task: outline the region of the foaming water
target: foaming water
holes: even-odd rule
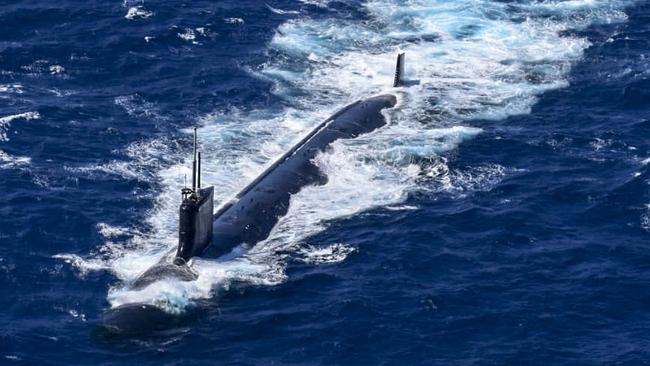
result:
[[[1,150],[0,151],[0,168],[4,169],[18,167],[22,166],[29,165],[31,161],[31,158],[22,156],[12,156]]]
[[[367,20],[295,18],[281,25],[269,45],[269,59],[259,67],[248,65],[249,73],[272,82],[275,95],[291,102],[291,107],[247,112],[233,109],[215,112],[198,119],[204,161],[203,182],[215,185],[215,201],[224,202],[334,110],[354,100],[381,93],[397,93],[400,102],[395,110],[386,113],[388,126],[353,140],[336,142],[328,152],[319,155],[315,162],[329,179],[324,186],[307,187],[292,197],[289,211],[274,228],[269,238],[252,248],[239,248],[222,259],[194,259],[189,263],[200,275],[194,282],[161,280],[140,291],[130,290],[129,283],[176,246],[177,209],[184,176],[190,174],[186,152],[156,140],[132,149],[145,153],[132,155],[132,163],[114,162],[104,166],[81,168],[91,172],[99,171],[158,182],[162,188],[146,221],[147,231],[100,226],[106,244],[88,258],[60,255],[82,270],[109,270],[123,282],[109,291],[108,300],[112,307],[134,302],[153,303],[172,312],[181,312],[196,299],[212,297],[216,289],[228,288],[232,283],[275,285],[284,281],[287,260],[294,259],[313,264],[330,263],[343,259],[354,250],[345,243],[332,243],[324,248],[310,245],[309,238],[327,228],[329,222],[379,206],[398,207],[411,192],[426,189],[459,193],[488,189],[509,172],[509,168],[497,165],[450,169],[445,154],[482,132],[470,125],[472,119],[499,119],[529,112],[540,93],[568,85],[566,75],[590,44],[586,39],[561,33],[595,23],[625,21],[624,1],[552,1],[512,4],[485,0],[463,1],[410,1],[407,5],[389,0],[374,0],[363,5]],[[406,51],[408,87],[390,88],[396,53]],[[120,97],[115,102],[133,115],[148,115],[151,105],[138,109],[133,97]],[[177,36],[196,45],[197,31],[187,28]],[[328,7],[327,1],[309,1],[310,6]]]
[[[9,141],[8,132],[13,121],[27,121],[40,119],[41,115],[35,111],[27,112],[0,117],[0,142]],[[25,166],[30,164],[31,158],[23,156],[14,156],[9,154],[4,151],[0,150],[0,169],[7,169]],[[20,85],[10,85],[8,86],[0,85],[0,92],[22,93]]]
[[[24,120],[28,121],[31,120],[40,119],[41,115],[37,112],[31,111],[33,112],[27,112],[6,116],[0,118],[0,141],[7,141],[8,139],[7,132],[10,126],[11,122],[18,120]]]

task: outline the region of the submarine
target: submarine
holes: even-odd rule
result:
[[[179,216],[178,247],[164,255],[160,261],[140,275],[131,285],[132,290],[143,289],[152,283],[165,278],[187,281],[197,280],[198,276],[188,263],[193,257],[218,257],[243,244],[251,246],[267,238],[279,219],[287,213],[291,196],[305,186],[325,184],[328,179],[313,162],[317,154],[324,151],[336,140],[353,138],[376,130],[388,123],[381,111],[395,107],[398,98],[392,94],[383,94],[356,101],[346,106],[318,125],[238,193],[214,211],[214,186],[201,187],[201,154],[197,147],[197,136],[195,128],[192,167],[192,185],[182,189]],[[162,329],[178,320],[178,316],[166,312],[155,305],[143,303],[129,303],[107,310],[99,324],[102,329],[114,334],[136,334]],[[404,53],[399,53],[397,57],[393,87],[404,86]]]

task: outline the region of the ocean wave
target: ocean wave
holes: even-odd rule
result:
[[[14,83],[16,84],[0,84],[0,93],[13,94],[23,94],[24,92],[24,87],[20,84]],[[0,95],[0,97],[7,97],[5,96],[4,96]]]
[[[115,245],[108,236],[99,253],[84,259],[72,256],[61,257],[82,270],[106,269],[124,282],[110,289],[108,299],[112,306],[134,302],[153,303],[178,313],[198,299],[213,297],[218,289],[242,282],[258,285],[274,285],[286,280],[286,262],[291,259],[311,263],[329,263],[344,259],[350,252],[350,247],[333,245],[322,248],[307,246],[308,238],[327,229],[332,220],[349,217],[375,207],[401,207],[412,191],[431,190],[459,194],[492,189],[511,169],[497,164],[450,169],[446,154],[483,131],[471,126],[473,119],[498,119],[529,112],[541,93],[568,85],[567,76],[573,64],[581,59],[590,41],[566,31],[597,22],[625,21],[622,1],[561,2],[557,1],[505,3],[500,1],[474,0],[464,2],[371,0],[361,6],[370,19],[304,18],[289,20],[280,26],[269,44],[269,58],[263,65],[247,67],[251,73],[274,84],[273,93],[281,99],[292,100],[292,107],[246,112],[231,108],[199,118],[201,145],[213,147],[204,150],[203,181],[215,184],[215,202],[225,202],[315,125],[336,109],[354,100],[381,93],[398,94],[399,105],[384,114],[390,123],[384,128],[353,140],[336,141],[331,149],[317,156],[314,163],[329,177],[326,185],[306,187],[292,197],[287,215],[281,218],[268,239],[247,250],[238,249],[223,259],[195,258],[189,263],[199,275],[198,281],[184,282],[161,280],[142,290],[134,291],[128,286],[138,275],[176,247],[177,212],[184,175],[190,173],[188,157],[177,150],[151,145],[145,169],[122,174],[158,182],[162,188],[146,221],[149,231],[126,233],[123,245]],[[406,51],[408,87],[391,88],[396,53]],[[147,109],[134,108],[129,98],[119,101],[133,115],[148,117]],[[196,44],[197,31],[187,27],[177,37]],[[303,1],[303,3],[326,7],[329,1]],[[132,157],[138,167],[141,158]],[[162,155],[170,162],[160,163]]]
[[[290,14],[295,15],[293,14],[298,14],[301,12],[290,10],[292,11],[287,10],[283,10],[281,9],[275,8],[268,4],[266,4],[267,8],[272,12],[276,14],[283,15]]]
[[[0,141],[7,141],[8,139],[7,135],[7,131],[11,123],[16,120],[27,120],[27,121],[31,120],[40,119],[41,115],[37,112],[31,111],[33,112],[26,112],[7,116],[3,117],[0,117]]]
[[[134,94],[135,95],[119,96],[114,99],[114,103],[124,109],[130,116],[142,118],[165,119],[161,114],[158,107],[155,104],[148,101],[140,95]]]
[[[302,248],[297,251],[298,260],[308,264],[328,264],[341,262],[347,258],[351,253],[355,252],[356,248],[340,243],[338,243],[322,247],[309,246]]]
[[[1,150],[0,151],[0,168],[5,169],[19,167],[29,165],[31,162],[31,158],[22,156],[12,156]]]
[[[153,14],[153,12],[147,10],[142,6],[135,6],[129,8],[126,15],[124,16],[125,18],[130,20],[139,19],[145,19],[151,17]]]
[[[645,230],[650,232],[650,204],[647,204],[644,211],[641,216],[641,228]]]

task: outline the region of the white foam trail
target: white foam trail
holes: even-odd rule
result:
[[[12,156],[1,150],[0,151],[0,169],[5,169],[12,168],[29,165],[31,162],[31,158],[27,157],[17,156]]]
[[[37,112],[31,111],[33,112],[26,112],[7,116],[3,117],[0,117],[0,141],[8,141],[7,132],[11,122],[22,119],[23,120],[29,120],[40,119],[41,115]]]
[[[385,114],[390,123],[386,127],[353,140],[336,141],[328,152],[318,155],[314,162],[329,176],[325,186],[307,187],[292,197],[288,214],[280,219],[269,238],[247,251],[240,248],[228,257],[216,260],[196,258],[190,262],[200,277],[194,282],[160,281],[140,291],[132,291],[127,284],[176,245],[177,208],[184,175],[190,172],[187,154],[164,144],[147,143],[138,147],[144,157],[132,156],[130,176],[156,181],[163,186],[143,227],[149,229],[122,237],[109,237],[97,253],[85,259],[69,256],[63,257],[82,269],[108,269],[126,284],[110,289],[108,299],[112,306],[134,302],[154,303],[177,313],[197,299],[213,296],[215,288],[226,288],[235,282],[274,285],[285,280],[286,261],[294,259],[316,264],[344,259],[351,247],[341,242],[314,248],[308,238],[328,227],[328,222],[379,206],[401,209],[409,192],[422,189],[459,194],[492,188],[510,169],[497,165],[450,168],[444,154],[482,132],[468,125],[473,118],[496,119],[529,112],[540,93],[568,85],[567,74],[590,44],[585,38],[561,35],[563,31],[599,22],[625,21],[623,7],[630,2],[612,0],[503,2],[491,0],[448,1],[444,0],[411,0],[407,3],[390,0],[371,0],[363,5],[369,20],[295,18],[281,25],[269,45],[277,55],[260,67],[248,69],[253,75],[273,82],[273,94],[292,101],[292,108],[248,112],[235,109],[218,111],[199,120],[204,166],[203,181],[215,185],[215,201],[223,203],[308,131],[334,111],[353,100],[384,92],[399,94],[399,107]],[[396,52],[405,51],[407,75],[414,86],[391,89]],[[188,29],[178,37],[196,42],[196,30]],[[330,2],[308,0],[303,2],[325,7]],[[129,100],[116,102],[129,110]],[[133,109],[135,116],[147,114]]]
[[[139,19],[137,18],[145,19],[151,17],[153,14],[153,12],[147,10],[142,6],[135,6],[129,8],[126,15],[125,14],[125,18],[130,20]]]
[[[445,192],[462,196],[470,192],[490,190],[493,187],[505,176],[507,172],[515,169],[508,169],[500,165],[495,164],[450,170],[446,162],[446,158],[441,158],[438,164],[430,165],[426,167],[425,172],[426,179],[430,182],[429,186],[433,192]]]
[[[419,208],[417,206],[409,205],[395,205],[393,206],[386,206],[385,209],[392,211],[411,211],[416,210]]]
[[[65,68],[63,66],[59,65],[52,65],[48,68],[49,70],[51,75],[57,75],[61,74],[65,72]]]
[[[349,255],[355,251],[355,248],[344,244],[338,243],[322,247],[308,246],[297,250],[298,260],[310,264],[322,264],[337,263],[346,259]]]
[[[143,117],[150,118],[163,119],[156,105],[152,103],[147,101],[143,98],[136,94],[137,95],[120,96],[115,98],[114,103],[119,106],[125,109],[127,113],[131,116],[136,117]]]
[[[228,18],[225,18],[224,21],[225,23],[230,24],[243,24],[246,22],[241,18],[232,17]]]
[[[27,120],[25,121],[40,119],[41,115],[37,112],[33,111],[31,112],[27,112],[1,117],[0,118],[0,142],[9,140],[7,133],[12,122],[16,120]],[[20,156],[13,156],[0,149],[0,169],[9,169],[29,165],[31,162],[31,158]],[[7,92],[22,93],[22,88],[18,85],[12,85],[6,88]]]
[[[24,93],[22,84],[0,84],[0,98],[6,98],[10,96],[7,96],[1,94],[22,94]]]
[[[103,237],[108,239],[117,237],[130,236],[134,235],[133,230],[129,228],[112,226],[108,224],[104,223],[98,223],[97,227],[100,233]]]
[[[103,175],[110,176],[116,176],[126,179],[131,179],[145,181],[150,181],[154,179],[162,165],[172,162],[169,160],[175,158],[175,150],[177,142],[163,139],[159,140],[146,140],[135,143],[129,146],[125,152],[130,161],[123,161],[117,160],[102,164],[85,166],[64,166],[64,169],[69,172],[91,176],[92,178],[97,179]]]
[[[187,28],[185,28],[182,33],[177,33],[177,36],[182,39],[193,44],[200,44],[197,40],[197,33],[195,29]]]
[[[289,11],[276,8],[275,8],[268,4],[265,4],[270,11],[276,14],[281,15],[294,14],[298,14],[301,12],[297,11]]]
[[[300,2],[308,5],[312,5],[323,8],[327,8],[329,5],[331,1],[332,0],[299,0]]]
[[[646,204],[644,209],[640,217],[640,225],[643,230],[650,232],[650,204]]]

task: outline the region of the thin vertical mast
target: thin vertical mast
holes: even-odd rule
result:
[[[201,153],[202,152],[198,151],[198,158],[197,177],[197,188],[200,189],[201,187]]]
[[[196,192],[197,182],[197,129],[195,126],[194,131],[194,140],[193,155],[192,176],[192,189],[195,193]]]

